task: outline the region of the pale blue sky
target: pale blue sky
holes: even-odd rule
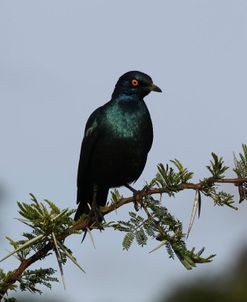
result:
[[[224,157],[227,165],[233,167],[232,152],[241,152],[241,143],[247,143],[246,129],[247,25],[247,1],[227,0],[119,1],[114,0],[66,1],[14,1],[0,0],[0,125],[1,137],[0,180],[6,191],[3,213],[1,236],[9,235],[17,239],[24,226],[12,218],[17,217],[16,201],[27,201],[29,191],[41,198],[49,198],[62,207],[75,207],[76,181],[77,166],[84,126],[89,114],[97,107],[109,100],[116,81],[124,72],[134,69],[148,73],[163,90],[162,94],[150,94],[146,99],[154,124],[155,138],[145,170],[135,186],[140,187],[155,174],[157,163],[177,158],[195,173],[195,181],[208,175],[205,168],[213,151]],[[66,293],[60,284],[54,287],[54,293],[66,297],[68,301],[103,302],[121,302],[126,301],[151,302],[163,291],[167,291],[182,278],[193,279],[204,273],[213,274],[233,260],[241,242],[245,243],[247,227],[246,222],[247,207],[244,202],[238,212],[225,208],[215,208],[210,200],[203,199],[202,218],[196,222],[188,242],[189,246],[206,247],[206,253],[218,253],[213,264],[201,266],[187,273],[178,261],[169,260],[165,251],[160,250],[156,253],[147,254],[157,243],[153,242],[146,248],[133,247],[129,252],[122,252],[121,247],[122,234],[108,231],[100,234],[95,232],[96,251],[87,237],[82,246],[79,238],[75,237],[67,241],[87,272],[86,276],[70,264],[65,269],[67,288]],[[188,226],[194,192],[184,192],[175,199],[163,198],[164,204]],[[125,207],[106,219],[124,219],[130,207]],[[14,268],[16,260],[8,260],[2,265],[6,268]],[[1,243],[0,257],[6,253],[7,243]],[[46,264],[57,267],[54,257],[50,257]]]

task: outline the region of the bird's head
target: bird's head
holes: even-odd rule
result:
[[[142,98],[149,94],[151,91],[162,92],[162,91],[159,87],[154,84],[151,77],[146,74],[139,71],[130,71],[121,76],[116,84],[112,97],[116,97],[120,95],[137,96],[141,98]]]

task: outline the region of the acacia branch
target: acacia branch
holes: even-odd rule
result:
[[[52,243],[50,240],[45,246],[28,258],[22,260],[18,268],[11,274],[6,278],[5,282],[5,286],[0,292],[0,302],[4,296],[14,283],[18,281],[25,270],[31,265],[37,261],[42,259],[46,257],[50,251],[54,248]],[[161,188],[147,188],[145,187],[134,196],[126,198],[121,197],[118,201],[111,204],[109,206],[101,207],[101,211],[104,216],[112,212],[126,204],[139,201],[140,202],[144,197],[149,196],[156,194],[160,194],[167,193],[167,189]],[[212,177],[197,183],[182,183],[176,188],[176,192],[188,189],[203,191],[208,184],[225,183],[229,183],[239,185],[247,183],[247,178],[230,178],[226,179],[220,178],[212,178]],[[65,238],[79,230],[86,230],[92,226],[96,221],[88,216],[82,220],[70,227],[61,234],[57,239],[63,241]]]

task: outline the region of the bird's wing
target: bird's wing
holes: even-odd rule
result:
[[[97,109],[91,114],[91,115],[88,120],[85,128],[84,137],[82,142],[78,170],[77,180],[78,194],[78,198],[80,195],[79,191],[82,187],[87,185],[87,179],[88,169],[91,159],[92,152],[99,137],[100,133],[100,129],[99,125],[98,116],[100,116],[101,109],[103,107],[101,107]],[[81,200],[77,198],[77,202],[78,204]]]

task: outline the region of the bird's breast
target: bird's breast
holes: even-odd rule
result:
[[[152,124],[150,116],[148,111],[144,103],[137,106],[133,106],[130,108],[122,106],[113,106],[107,111],[106,116],[106,122],[109,133],[114,137],[118,138],[138,140],[142,135],[152,136]]]
[[[91,156],[91,171],[98,171],[89,176],[94,181],[99,184],[108,184],[110,187],[119,186],[126,183],[132,182],[139,177],[145,165],[148,153],[151,147],[153,138],[153,132],[151,119],[148,111],[144,103],[137,106],[126,107],[116,105],[109,107],[105,110],[101,120],[101,133],[98,138],[96,145]]]

